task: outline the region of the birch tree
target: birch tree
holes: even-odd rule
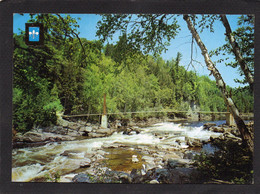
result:
[[[250,86],[251,90],[253,90],[254,79],[245,60],[242,56],[241,52],[239,51],[241,50],[233,35],[232,36],[232,31],[227,18],[226,15],[220,15],[221,20],[225,28],[226,32],[226,34],[225,34],[227,37],[231,46],[232,46],[232,51],[234,54],[246,78],[246,79]]]
[[[216,83],[229,107],[229,108],[231,112],[234,117],[235,121],[240,132],[243,140],[249,148],[252,153],[253,151],[253,140],[251,135],[248,130],[248,129],[239,114],[239,112],[235,105],[226,88],[226,85],[221,75],[216,67],[210,58],[206,47],[203,42],[202,42],[198,33],[194,27],[189,15],[184,15],[183,18],[186,22],[189,29],[192,34],[192,35],[199,47],[201,51],[208,69],[215,78],[216,82]]]

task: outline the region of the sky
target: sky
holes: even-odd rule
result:
[[[170,45],[166,48],[168,48],[167,52],[160,54],[164,60],[171,60],[172,58],[176,58],[178,52],[182,53],[182,58],[179,64],[183,66],[187,69],[190,62],[191,50],[191,43],[192,37],[190,31],[188,30],[186,22],[185,22],[180,15],[178,22],[181,30],[175,38],[171,40]],[[78,31],[80,32],[79,37],[88,39],[89,40],[97,40],[96,34],[97,28],[97,22],[101,19],[101,15],[91,14],[69,14],[75,18],[81,18],[81,20],[78,20],[79,27]],[[213,50],[225,44],[225,31],[224,27],[220,21],[216,21],[214,24],[214,33],[209,32],[206,28],[200,35],[202,41],[205,45],[207,47],[208,51]],[[235,82],[234,81],[235,78],[239,79],[243,79],[239,74],[237,69],[232,68],[225,65],[225,62],[215,64],[227,85],[234,87],[244,86],[243,85]],[[193,59],[200,62],[202,64],[194,63],[195,69],[191,66],[189,66],[189,70],[195,71],[200,75],[209,75],[204,59],[198,46],[194,43],[193,52]],[[30,19],[29,14],[24,14],[23,16],[19,14],[14,14],[13,19],[13,32],[19,34],[21,29],[23,32],[25,29],[25,23]],[[237,22],[239,15],[227,15],[228,20],[233,31],[237,28]],[[212,57],[212,62],[217,61],[217,57]],[[235,60],[234,56],[230,56],[230,60]],[[210,79],[215,80],[213,76],[210,76]],[[115,36],[114,42],[118,40]]]

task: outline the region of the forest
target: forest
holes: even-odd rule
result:
[[[46,126],[55,125],[57,112],[61,112],[65,115],[103,113],[103,94],[107,95],[107,111],[111,113],[137,111],[166,110],[170,109],[188,111],[192,103],[196,105],[200,111],[226,111],[227,107],[219,89],[216,85],[216,81],[212,81],[208,76],[199,76],[194,69],[190,70],[179,64],[183,55],[179,53],[170,60],[164,60],[158,53],[144,52],[140,46],[132,43],[126,33],[122,33],[116,44],[106,43],[102,40],[90,41],[84,38],[79,38],[77,19],[73,18],[69,15],[62,16],[58,14],[31,14],[30,22],[36,22],[43,23],[46,31],[44,45],[40,47],[27,46],[24,41],[24,30],[18,35],[14,33],[14,49],[13,62],[14,66],[13,85],[13,126],[17,131],[25,132],[39,126]],[[232,98],[241,113],[253,112],[253,93],[249,86],[234,88],[227,86],[227,90],[232,94]],[[247,57],[247,61],[251,63],[253,59],[251,40],[245,41],[245,33],[249,29],[252,35],[252,28],[247,16],[242,16],[239,21],[244,26],[236,30],[235,36],[241,37],[242,51]],[[217,55],[223,52],[232,52],[228,44],[211,52],[211,55]],[[238,63],[228,64],[235,68]],[[101,24],[99,33],[103,33]],[[131,37],[136,39],[139,37]],[[236,80],[242,82],[244,80]]]

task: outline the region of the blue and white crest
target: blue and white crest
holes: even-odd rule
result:
[[[40,27],[29,27],[29,33],[28,31],[29,35],[29,41],[34,41],[38,42],[40,39]]]

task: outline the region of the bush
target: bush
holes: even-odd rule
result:
[[[48,90],[48,86],[47,82],[42,82],[44,83],[39,83],[38,94],[34,95],[31,91],[27,92],[23,91],[18,88],[14,88],[13,97],[13,125],[16,130],[20,132],[24,132],[28,131],[37,126],[44,126],[42,127],[53,125],[51,124],[56,124],[57,119],[56,112],[62,110],[62,107],[58,98],[55,84],[51,91]]]
[[[205,182],[209,181],[213,179],[217,179],[227,181],[236,184],[252,184],[253,176],[253,172],[252,155],[247,148],[245,148],[241,145],[236,142],[229,140],[225,141],[215,140],[214,145],[219,149],[212,154],[208,154],[202,153],[196,156],[194,165],[195,165],[200,173],[202,180]]]

